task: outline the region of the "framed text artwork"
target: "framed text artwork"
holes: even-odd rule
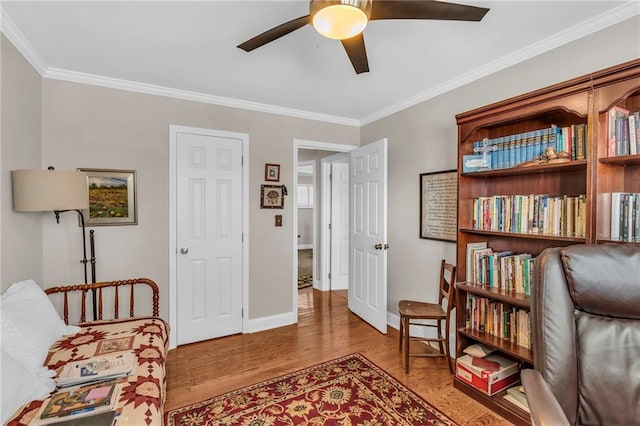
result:
[[[272,164],[266,163],[265,166],[265,181],[270,181],[279,182],[280,180],[280,165],[278,164]]]
[[[261,202],[260,208],[283,209],[284,207],[284,200],[283,185],[266,185],[262,184],[261,187],[261,194],[260,198]]]
[[[420,238],[427,239],[456,242],[457,229],[457,174],[456,170],[420,174]]]
[[[89,201],[89,211],[84,211],[86,226],[115,225],[137,225],[136,188],[136,172],[132,170],[94,169],[79,168],[78,170],[86,173],[88,177]]]

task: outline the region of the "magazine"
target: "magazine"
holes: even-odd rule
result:
[[[53,424],[62,422],[96,415],[105,412],[112,411],[119,396],[122,385],[118,384],[116,380],[110,381],[76,387],[55,392],[52,396],[45,400],[30,426],[37,426]]]
[[[136,364],[136,357],[133,352],[129,351],[99,356],[66,364],[56,380],[57,387],[67,387],[82,384],[95,383],[127,376],[131,373]]]

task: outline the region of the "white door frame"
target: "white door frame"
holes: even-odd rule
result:
[[[292,234],[291,234],[294,257],[293,261],[292,282],[292,304],[293,322],[297,324],[298,318],[298,290],[297,285],[298,277],[297,254],[297,232],[298,226],[297,203],[297,189],[298,179],[297,175],[298,151],[300,149],[308,149],[341,152],[350,152],[359,146],[323,142],[299,139],[294,139],[293,144],[293,162],[292,175],[293,189],[289,192],[293,194],[292,201],[295,211],[293,218]],[[317,249],[318,245],[317,239],[314,239],[314,253],[318,253]],[[322,269],[323,265],[326,260],[323,256],[319,269]],[[325,230],[321,230],[321,236],[324,245],[324,238]],[[314,215],[317,214],[318,209],[314,209]],[[324,206],[325,202],[324,199],[320,202]],[[321,280],[320,287],[324,286]]]
[[[248,320],[249,316],[248,307],[249,259],[249,203],[248,199],[249,177],[249,134],[174,125],[169,125],[169,259],[169,295],[168,299],[169,309],[169,349],[174,349],[177,345],[177,239],[176,235],[177,229],[176,223],[177,217],[177,190],[176,186],[177,172],[177,133],[189,133],[217,137],[238,139],[242,141],[243,168],[242,173],[242,207],[243,217],[242,221],[243,243],[243,276],[242,280],[243,302],[243,334],[248,328]]]
[[[321,231],[320,240],[322,249],[321,260],[330,259],[331,254],[332,234],[328,230],[332,210],[331,201],[331,174],[333,161],[339,158],[345,156],[346,152],[341,152],[321,159],[320,185],[321,187],[321,205],[322,209],[320,217],[320,227]],[[318,288],[322,291],[331,291],[331,286],[328,277],[330,271],[329,266],[329,262],[324,261],[318,266],[319,272]]]

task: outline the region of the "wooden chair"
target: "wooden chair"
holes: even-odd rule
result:
[[[449,351],[449,327],[451,311],[454,307],[455,280],[456,274],[456,266],[449,264],[443,258],[441,265],[438,303],[432,303],[409,300],[401,300],[398,305],[400,320],[399,343],[399,351],[403,352],[403,339],[404,341],[404,356],[405,372],[409,373],[409,357],[446,357],[450,371],[453,375],[453,367]],[[440,353],[410,353],[410,340],[429,342],[438,342]],[[437,337],[410,337],[410,329],[412,325],[416,326],[433,327],[437,329]],[[442,321],[445,325],[445,337],[442,336]],[[446,309],[441,306],[445,297],[447,301]],[[448,271],[448,279],[446,276]]]

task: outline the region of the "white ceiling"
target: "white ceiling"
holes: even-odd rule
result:
[[[621,21],[638,13],[638,1],[457,1],[461,3],[490,8],[482,22],[387,20],[370,22],[364,33],[371,72],[356,75],[340,43],[322,37],[309,25],[249,53],[236,48],[238,44],[278,24],[308,14],[308,1],[252,1],[158,2],[154,1],[56,2],[5,1],[3,5],[3,31],[43,76],[160,94],[221,104],[355,125],[366,123]]]

